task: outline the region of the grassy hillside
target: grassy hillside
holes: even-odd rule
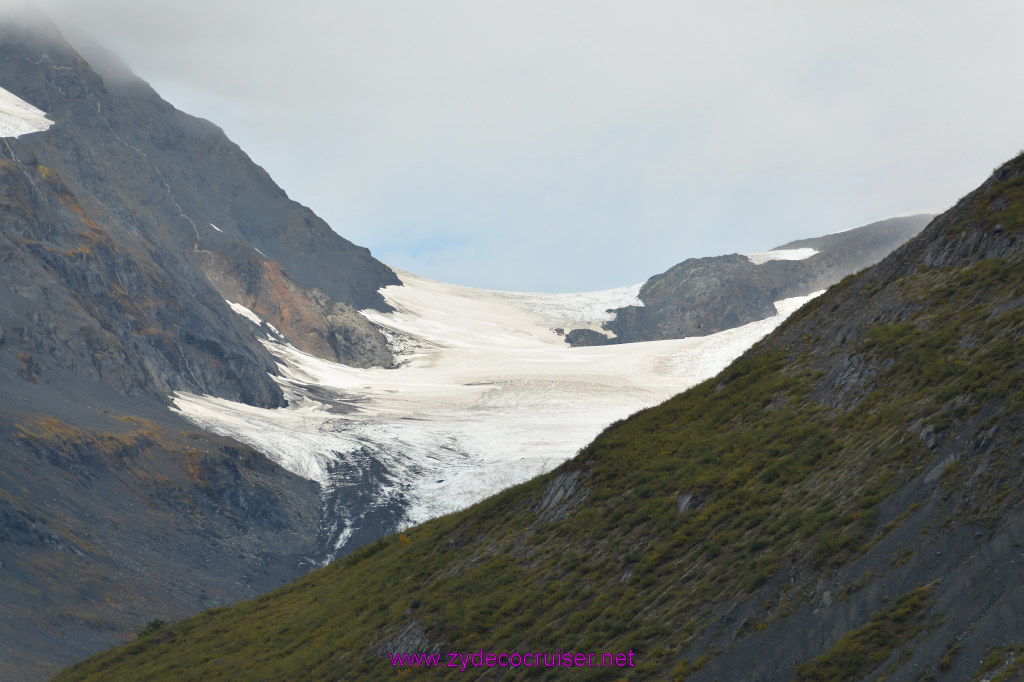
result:
[[[1012,562],[1021,557],[1024,529],[1022,472],[1024,324],[1024,160],[1021,155],[882,264],[846,280],[809,304],[715,379],[614,425],[560,469],[458,513],[389,537],[267,596],[167,626],[67,670],[58,679],[371,679],[395,676],[388,652],[634,652],[636,667],[563,669],[507,668],[502,679],[778,679],[829,680],[887,676],[957,679],[1013,673],[1015,647],[1024,643],[1023,598]],[[405,676],[465,677],[453,669],[403,669]],[[500,669],[475,668],[469,676],[494,676]]]

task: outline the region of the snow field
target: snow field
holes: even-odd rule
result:
[[[774,250],[760,253],[745,254],[748,259],[753,263],[758,265],[773,260],[801,260],[809,258],[817,253],[815,249],[807,247],[808,248]]]
[[[54,123],[45,118],[45,113],[5,89],[0,88],[0,138],[9,137],[18,137],[24,134],[46,130]]]
[[[369,456],[384,465],[389,475],[378,483],[381,500],[401,499],[407,507],[405,523],[412,524],[455,511],[554,467],[576,453],[610,423],[662,401],[714,375],[814,295],[777,302],[777,316],[705,337],[571,349],[553,329],[601,324],[607,309],[636,304],[639,286],[582,294],[528,294],[472,289],[399,273],[404,285],[381,290],[395,312],[361,311],[391,338],[399,367],[359,369],[315,358],[275,339],[263,342],[279,360],[280,382],[290,405],[271,411],[211,397],[177,393],[174,407],[202,427],[252,445],[289,470],[327,486],[351,481]],[[231,308],[259,325],[259,318],[235,302]],[[338,519],[348,529],[353,519]]]

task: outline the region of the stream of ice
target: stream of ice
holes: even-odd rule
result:
[[[594,325],[609,317],[607,309],[636,304],[639,286],[582,294],[527,294],[474,289],[398,273],[404,285],[381,290],[394,312],[363,311],[387,336],[400,362],[398,368],[353,368],[304,354],[271,332],[264,343],[279,360],[279,378],[290,406],[280,409],[262,409],[207,396],[176,393],[174,404],[183,415],[205,428],[250,444],[293,472],[328,486],[337,483],[337,470],[363,471],[372,458],[388,472],[377,493],[382,500],[401,501],[409,525],[464,507],[554,467],[577,452],[610,423],[668,398],[714,375],[814,295],[776,302],[777,316],[705,337],[571,349],[555,329]],[[232,309],[253,321],[255,314],[232,302]],[[338,549],[351,532],[338,534]]]

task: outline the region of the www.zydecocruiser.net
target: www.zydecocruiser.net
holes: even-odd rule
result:
[[[392,666],[397,668],[410,667],[454,668],[463,671],[473,668],[489,667],[514,668],[520,667],[551,668],[616,668],[635,667],[633,650],[623,653],[594,652],[582,653],[564,652],[560,650],[553,652],[529,652],[522,654],[515,652],[502,652],[496,653],[480,650],[476,652],[418,653],[389,653]]]

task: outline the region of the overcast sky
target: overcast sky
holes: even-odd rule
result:
[[[448,0],[175,0],[37,0],[66,29],[88,30],[178,108],[216,122],[295,199],[313,208],[339,232],[390,265],[436,279],[486,288],[546,291],[592,291],[641,281],[688,257],[765,250],[787,241],[845,229],[893,215],[945,209],[1024,146],[1024,7],[1019,0],[756,1]]]

